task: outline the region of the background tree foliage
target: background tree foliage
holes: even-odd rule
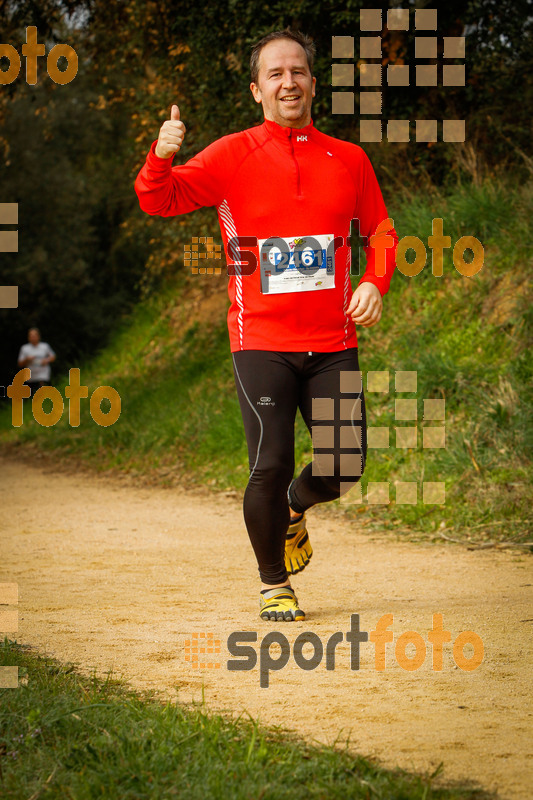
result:
[[[38,325],[59,356],[58,368],[65,370],[104,344],[118,317],[162,276],[181,268],[180,246],[191,223],[185,219],[163,224],[140,213],[133,189],[134,178],[172,102],[178,101],[188,130],[181,157],[188,158],[221,135],[262,122],[261,110],[250,97],[248,62],[251,45],[267,32],[287,25],[311,33],[317,46],[316,74],[318,90],[313,112],[314,123],[323,131],[358,143],[358,118],[331,115],[331,35],[352,35],[358,40],[360,7],[389,8],[387,3],[287,0],[266,5],[258,0],[222,0],[216,3],[158,0],[41,0],[37,2],[4,2],[0,2],[0,41],[21,49],[27,25],[35,25],[47,51],[57,42],[68,42],[79,54],[79,71],[72,83],[59,87],[46,74],[46,59],[39,58],[38,84],[29,87],[23,73],[11,84],[0,86],[0,202],[19,203],[19,255],[0,254],[0,285],[19,284],[19,310],[0,310],[0,385],[10,383],[16,368],[16,357],[29,325]],[[452,0],[434,3],[401,3],[403,8],[437,7],[440,37],[466,35],[466,86],[384,90],[384,119],[466,118],[467,142],[463,145],[418,143],[366,145],[382,183],[410,197],[424,185],[461,180],[480,181],[484,173],[505,169],[520,181],[531,159],[532,103],[529,57],[532,47],[533,20],[527,0]],[[414,63],[414,25],[408,32],[383,32],[383,63]],[[194,230],[215,225],[213,209],[195,215]]]

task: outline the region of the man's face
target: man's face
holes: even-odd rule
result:
[[[37,345],[40,341],[40,337],[39,332],[35,329],[31,329],[28,334],[28,338],[29,342],[33,345]]]
[[[270,42],[262,48],[259,58],[259,69],[257,83],[251,83],[250,87],[256,102],[262,103],[265,119],[273,121],[285,127],[300,128],[310,124],[312,99],[315,95],[315,87],[316,79],[311,76],[304,49],[296,42],[285,38]]]

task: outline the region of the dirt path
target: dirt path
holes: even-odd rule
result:
[[[309,514],[314,556],[309,568],[293,581],[308,618],[302,624],[264,624],[257,615],[258,591],[256,567],[237,498],[222,497],[215,505],[199,493],[139,487],[114,479],[52,471],[47,467],[18,462],[11,457],[0,459],[1,548],[0,581],[19,583],[19,641],[103,675],[109,668],[138,688],[158,688],[183,701],[201,700],[202,683],[208,708],[248,712],[265,723],[289,726],[308,738],[331,744],[339,735],[364,754],[377,756],[385,765],[431,771],[443,760],[445,779],[471,779],[506,798],[530,798],[533,783],[531,743],[533,717],[531,699],[532,563],[529,556],[503,551],[469,551],[453,546],[423,546],[366,537],[315,510]],[[227,638],[232,631],[257,631],[256,653],[266,656],[263,637],[273,630],[282,632],[291,644],[303,630],[317,634],[324,646],[324,659],[314,670],[299,669],[292,656],[283,670],[270,672],[269,688],[260,688],[259,666],[247,671],[228,671]],[[351,614],[360,614],[361,630],[372,632],[382,615],[393,614],[394,641],[405,631],[418,631],[427,644],[427,659],[417,671],[406,671],[395,660],[395,644],[386,644],[386,669],[375,670],[373,642],[361,644],[360,670],[350,669],[350,644],[337,644],[335,670],[325,670],[326,642],[334,632],[348,632]],[[455,666],[451,644],[445,644],[442,672],[432,670],[432,648],[427,639],[434,613],[440,613],[454,641],[463,630],[473,630],[484,641],[484,661],[475,671],[465,671]],[[186,641],[203,632],[220,641],[219,668],[198,668],[186,659]],[[306,644],[302,656],[310,658],[312,645]],[[271,657],[281,654],[274,644]],[[465,658],[474,652],[468,644]]]

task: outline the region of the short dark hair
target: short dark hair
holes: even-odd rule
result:
[[[259,58],[263,47],[272,41],[285,38],[296,42],[304,49],[311,74],[313,73],[313,66],[316,49],[311,37],[303,33],[294,31],[288,27],[283,30],[278,30],[268,34],[253,46],[250,61],[251,82],[257,83],[259,68]]]

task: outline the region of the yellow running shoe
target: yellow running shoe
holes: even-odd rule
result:
[[[285,565],[286,569],[289,574],[295,574],[303,570],[309,562],[313,552],[306,526],[305,513],[300,520],[289,526],[286,536],[285,551]]]
[[[263,620],[268,621],[299,621],[305,619],[305,612],[299,608],[297,598],[292,588],[287,586],[275,588],[261,592],[260,597],[260,615]]]

